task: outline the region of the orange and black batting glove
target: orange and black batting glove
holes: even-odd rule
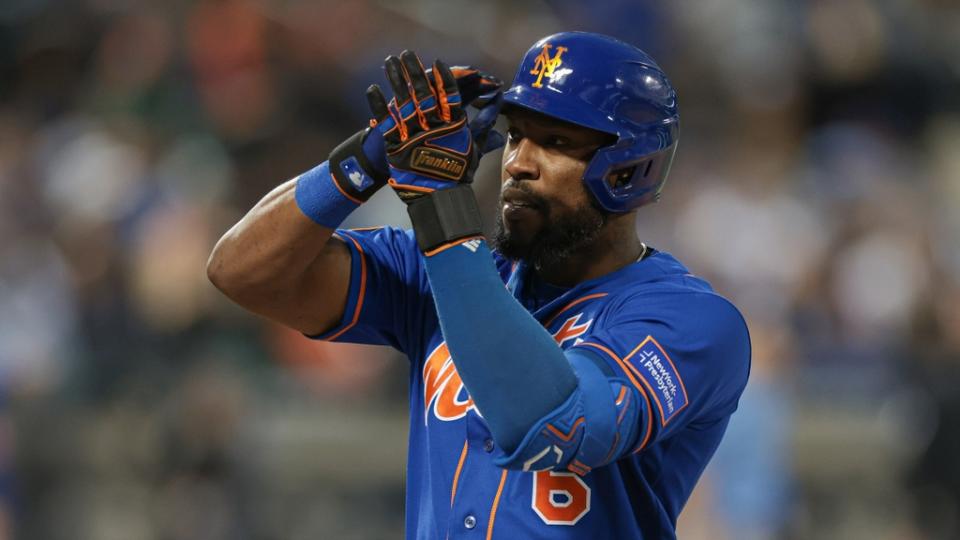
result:
[[[340,192],[349,199],[357,203],[366,202],[381,186],[386,185],[390,175],[390,170],[386,159],[384,139],[381,131],[377,129],[375,121],[374,126],[365,128],[347,139],[332,151],[329,157],[329,170]],[[504,145],[503,135],[493,130],[502,97],[502,81],[492,75],[472,66],[452,66],[450,70],[455,79],[462,106],[470,106],[477,111],[468,123],[475,144],[482,154],[496,149]],[[434,80],[433,67],[425,71],[427,81]]]
[[[500,79],[474,66],[450,66],[449,68],[455,79],[464,106],[471,105],[479,109],[485,106],[502,89],[503,83]],[[433,67],[428,67],[425,72],[427,79],[432,81],[433,75]]]
[[[482,229],[476,200],[469,186],[477,167],[482,148],[475,144],[454,73],[442,62],[436,60],[429,76],[415,53],[405,50],[399,57],[389,56],[385,62],[386,74],[395,96],[388,102],[378,85],[372,85],[367,91],[367,99],[374,118],[373,124],[383,136],[390,175],[388,183],[407,205],[420,248],[425,252],[438,245],[469,236],[476,236]]]
[[[395,97],[388,102],[378,85],[372,85],[367,92],[368,101],[378,130],[383,135],[390,176],[388,182],[404,202],[409,203],[425,194],[470,182],[479,160],[467,122],[455,76],[448,67],[438,60],[435,64],[429,78],[416,54],[405,50],[399,58],[390,55],[385,62],[385,71]]]

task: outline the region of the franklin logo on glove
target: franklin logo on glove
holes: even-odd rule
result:
[[[411,166],[414,169],[430,174],[456,181],[462,179],[467,164],[465,159],[437,150],[421,147],[414,149],[414,154]]]

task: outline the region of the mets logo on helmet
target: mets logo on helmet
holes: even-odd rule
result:
[[[540,53],[535,60],[535,65],[529,74],[537,75],[537,79],[532,85],[533,87],[542,88],[542,79],[545,75],[549,78],[553,76],[554,72],[562,63],[561,56],[568,49],[565,47],[557,47],[555,54],[551,59],[549,50],[553,45],[546,43]]]

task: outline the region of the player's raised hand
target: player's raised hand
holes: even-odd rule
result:
[[[390,55],[385,62],[385,70],[395,97],[388,101],[378,85],[372,85],[367,92],[368,102],[378,130],[383,135],[391,176],[389,183],[407,204],[427,193],[472,181],[481,153],[468,124],[456,75],[443,63],[437,60],[431,70],[425,70],[416,54],[405,50],[399,58]],[[483,137],[483,150],[490,146],[489,134],[499,105],[499,87],[493,88],[499,81],[479,76],[476,82],[477,92],[485,92],[488,106],[483,118],[475,122],[478,135]],[[473,74],[462,73],[463,78]]]
[[[478,100],[489,100],[495,92],[499,91],[504,83],[496,77],[473,66],[450,66],[449,68],[455,79],[464,104],[473,104]],[[433,68],[429,67],[425,72],[429,81],[433,76]]]
[[[502,92],[503,82],[498,78],[474,66],[450,66],[451,71],[455,78],[463,107],[472,107],[477,111],[468,122],[472,136],[481,156],[504,146],[505,141],[503,135],[493,129],[502,101]],[[429,81],[432,77],[433,68],[428,68],[425,72]]]

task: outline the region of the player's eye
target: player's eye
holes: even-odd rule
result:
[[[544,146],[549,147],[558,148],[562,148],[570,146],[570,140],[565,137],[556,135],[549,135],[544,141]]]
[[[515,128],[512,127],[507,129],[507,139],[509,143],[515,143],[522,139],[522,134]]]

